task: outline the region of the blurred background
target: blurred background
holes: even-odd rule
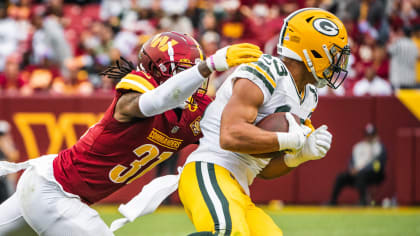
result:
[[[224,1],[218,0],[85,0],[64,1],[60,0],[7,0],[0,3],[0,90],[2,94],[17,94],[21,95],[44,94],[87,95],[99,93],[107,93],[112,94],[113,88],[112,82],[97,76],[99,72],[121,56],[136,62],[139,47],[153,35],[160,32],[172,30],[187,33],[195,37],[202,45],[206,54],[211,54],[217,49],[229,44],[241,42],[250,42],[258,45],[267,53],[276,55],[276,45],[284,17],[296,9],[307,7],[319,7],[332,11],[345,23],[349,34],[352,53],[349,69],[349,77],[342,88],[336,91],[322,90],[320,94],[332,94],[338,96],[391,95],[390,84],[393,89],[418,87],[420,80],[420,65],[418,61],[413,62],[414,47],[420,44],[420,0],[299,0],[295,1],[285,0],[228,0]],[[362,85],[356,86],[357,82],[363,79],[371,80],[377,77],[384,80],[379,89],[371,91]],[[211,93],[213,94],[223,80],[224,75],[215,75],[212,79]],[[405,45],[394,45],[406,37]],[[405,67],[404,71],[394,65],[399,58],[399,67]],[[406,68],[404,64],[417,64]]]
[[[334,13],[346,24],[352,54],[348,69],[349,77],[338,90],[321,89],[318,108],[313,115],[313,123],[317,126],[327,123],[334,136],[334,143],[327,157],[323,160],[306,164],[284,177],[271,181],[257,180],[252,189],[254,202],[280,204],[329,204],[337,174],[348,169],[348,163],[352,161],[353,146],[364,137],[366,124],[371,123],[376,127],[378,137],[384,145],[387,155],[386,162],[379,167],[385,178],[367,186],[368,205],[414,205],[420,203],[420,94],[419,90],[420,74],[420,0],[268,0],[101,0],[9,0],[0,2],[0,118],[8,124],[7,150],[4,158],[13,161],[34,158],[47,153],[55,153],[74,144],[87,128],[97,122],[111,101],[114,91],[114,85],[111,80],[98,76],[99,72],[122,56],[136,63],[139,49],[152,35],[164,31],[177,31],[190,34],[199,41],[208,56],[225,45],[241,42],[250,42],[258,45],[267,53],[276,55],[276,46],[284,17],[295,10],[305,7],[321,7]],[[118,203],[126,201],[138,192],[140,186],[157,175],[153,171],[137,182],[108,198],[104,202]],[[338,204],[359,204],[358,188],[345,188],[338,198]],[[228,73],[212,74],[209,93],[212,97]],[[178,155],[177,165],[182,165],[188,153],[196,147],[190,146]],[[159,174],[171,173],[171,167],[166,170],[158,170]],[[168,203],[178,203],[176,193]]]

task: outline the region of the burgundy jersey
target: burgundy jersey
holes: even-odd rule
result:
[[[206,96],[193,96],[197,106],[189,105],[183,111],[179,118],[173,109],[150,118],[136,119],[130,122],[121,123],[113,118],[115,107],[119,97],[127,91],[132,90],[143,93],[157,86],[156,82],[147,74],[143,72],[132,72],[121,80],[116,87],[117,91],[114,99],[101,120],[87,131],[74,146],[59,153],[53,164],[55,178],[62,186],[65,191],[78,195],[84,201],[89,204],[99,201],[125,185],[132,182],[146,173],[158,164],[167,159],[174,153],[189,144],[197,142],[201,136],[199,122],[206,107],[212,101]]]

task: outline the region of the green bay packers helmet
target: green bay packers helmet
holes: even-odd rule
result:
[[[323,87],[327,85],[335,89],[341,85],[347,76],[347,65],[350,54],[350,49],[348,45],[348,39],[347,32],[342,22],[333,14],[325,10],[318,8],[304,8],[294,12],[284,19],[284,23],[280,33],[279,43],[277,44],[278,54],[285,57],[304,62],[309,72],[311,72],[317,82],[317,87]]]

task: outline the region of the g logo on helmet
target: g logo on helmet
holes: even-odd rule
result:
[[[319,32],[325,35],[330,36],[334,36],[338,35],[339,31],[339,29],[337,25],[335,23],[328,19],[324,18],[319,18],[313,21],[313,27]]]

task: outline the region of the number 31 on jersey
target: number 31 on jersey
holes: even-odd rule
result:
[[[112,182],[117,183],[124,183],[128,184],[139,178],[152,169],[157,165],[170,157],[174,152],[165,152],[159,153],[159,149],[153,144],[144,144],[133,151],[137,157],[142,158],[139,160],[135,160],[131,162],[129,167],[124,166],[119,164],[114,167],[109,173],[109,178]]]

